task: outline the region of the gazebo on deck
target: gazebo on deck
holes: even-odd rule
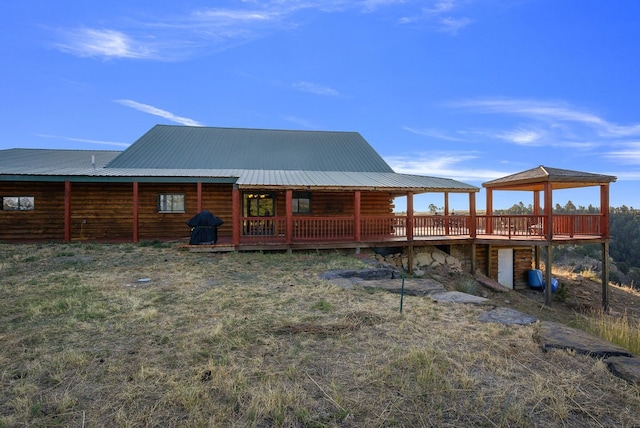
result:
[[[487,233],[491,233],[492,229],[498,224],[504,225],[503,216],[493,216],[493,192],[498,191],[527,191],[533,193],[533,215],[508,216],[508,230],[514,228],[525,229],[527,234],[538,235],[541,239],[535,246],[535,264],[537,269],[540,265],[540,247],[544,245],[547,250],[545,279],[547,284],[551,284],[552,244],[591,243],[598,242],[602,244],[602,305],[604,310],[608,310],[609,254],[609,188],[611,183],[617,181],[615,176],[605,175],[540,166],[535,168],[484,183],[482,185],[486,190]],[[600,190],[600,212],[596,214],[588,214],[566,215],[553,213],[553,190],[580,188],[598,186]],[[545,305],[551,305],[551,287],[545,287]]]

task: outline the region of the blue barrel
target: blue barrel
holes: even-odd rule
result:
[[[530,288],[539,289],[544,289],[544,283],[542,271],[537,269],[533,269],[528,271],[528,281]]]

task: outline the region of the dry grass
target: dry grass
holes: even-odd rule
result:
[[[484,309],[476,306],[437,304],[423,297],[405,296],[403,315],[399,314],[399,296],[382,291],[342,289],[317,278],[320,271],[360,266],[358,259],[332,254],[191,254],[170,246],[72,244],[68,245],[0,245],[0,344],[0,426],[196,426],[251,427],[524,426],[636,426],[640,424],[640,389],[611,375],[602,361],[559,351],[543,354],[533,339],[536,326],[519,327],[480,323],[477,319]]]

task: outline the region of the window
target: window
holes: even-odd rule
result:
[[[181,213],[185,212],[185,194],[159,194],[158,201],[158,211],[161,212],[170,213],[174,212]]]
[[[293,192],[292,209],[293,213],[311,213],[311,192]]]
[[[244,193],[244,215],[248,217],[253,217],[257,216],[262,217],[275,216],[275,194],[271,192],[261,193],[256,192],[254,193]]]
[[[8,211],[25,211],[34,210],[34,196],[11,196],[9,197],[3,197],[3,210]]]

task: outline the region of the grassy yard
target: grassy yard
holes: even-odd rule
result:
[[[320,272],[331,269],[366,267],[359,259],[332,253],[258,254],[217,254],[189,253],[172,245],[86,244],[0,245],[0,427],[29,426],[122,427],[165,426],[265,427],[512,426],[640,426],[640,385],[631,385],[611,375],[602,361],[562,351],[543,353],[533,339],[536,326],[507,326],[476,321],[485,308],[469,305],[439,304],[423,297],[405,297],[403,314],[399,313],[399,295],[368,289],[345,290],[317,278]]]

